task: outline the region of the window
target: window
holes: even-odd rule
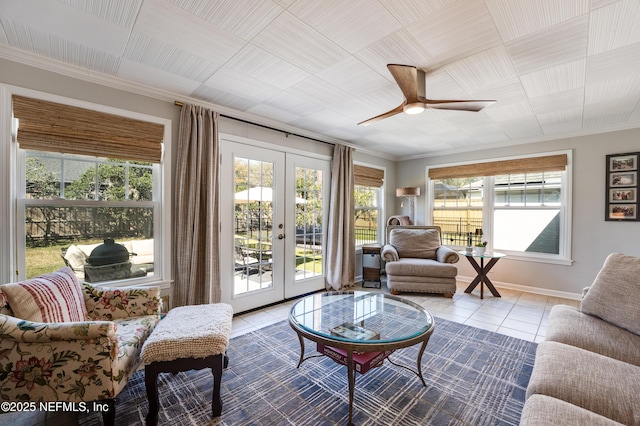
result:
[[[355,245],[359,246],[378,242],[378,227],[380,215],[380,209],[379,200],[380,188],[356,185],[354,189],[355,209]]]
[[[379,238],[380,220],[382,216],[382,208],[381,204],[384,170],[358,165],[354,165],[354,172],[355,235],[355,245],[360,246],[379,242]]]
[[[504,250],[533,253],[545,253],[555,255],[560,255],[560,219],[562,211],[562,171],[501,175],[494,177],[494,198],[493,209],[494,213],[493,246]]]
[[[114,282],[137,279],[141,282],[163,279],[168,271],[161,247],[163,222],[167,218],[162,216],[164,174],[162,158],[162,141],[168,124],[151,123],[77,107],[13,95],[13,112],[18,124],[15,150],[17,197],[16,233],[19,279],[29,278],[67,266],[71,267],[80,279],[89,282]],[[111,244],[111,240],[118,244],[112,257],[102,258],[91,256],[94,249],[106,243]],[[46,122],[48,116],[57,118],[55,130]],[[153,130],[153,135],[145,131],[145,127]],[[74,121],[76,114],[83,116]],[[127,137],[126,133],[137,136]]]
[[[429,169],[428,174],[432,190],[430,198],[432,222],[442,228],[443,240],[446,244],[464,246],[488,240],[490,249],[507,253],[511,256],[562,263],[569,262],[570,204],[569,153],[544,156]]]
[[[484,179],[476,177],[470,178],[457,178],[441,179],[433,181],[433,224],[441,227],[441,235],[444,244],[466,246],[471,239],[472,243],[480,242],[482,237],[483,209],[483,197]]]

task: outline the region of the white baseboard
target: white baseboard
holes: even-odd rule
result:
[[[491,280],[495,287],[542,295],[581,301],[582,299],[582,294],[554,290],[534,287],[502,282]],[[475,277],[456,276],[457,281],[469,284]]]

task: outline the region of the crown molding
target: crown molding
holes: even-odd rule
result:
[[[251,123],[272,128],[279,131],[313,139],[332,144],[340,144],[348,146],[360,152],[377,157],[389,159],[389,154],[374,151],[366,148],[300,128],[252,114],[228,108],[223,106],[160,89],[137,82],[133,82],[117,77],[84,69],[47,58],[29,53],[4,45],[0,45],[0,57],[14,62],[88,82],[136,94],[165,102],[175,103],[175,101],[197,105],[212,109],[219,113]]]

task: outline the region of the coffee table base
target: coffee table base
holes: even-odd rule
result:
[[[350,348],[345,348],[347,355],[346,365],[349,390],[349,426],[353,426],[353,403],[357,370],[356,372],[353,356],[354,351]],[[387,355],[386,359],[395,366],[405,369],[414,373],[420,380],[425,387],[427,386],[422,373],[422,368],[421,361],[430,336],[430,333],[422,343],[417,359],[417,371],[407,366],[395,363]],[[297,368],[299,368],[302,363],[308,359],[325,356],[324,354],[316,354],[305,357],[305,346],[303,336],[299,333],[297,333],[301,347],[300,356]],[[344,365],[345,364],[332,358],[334,361]]]

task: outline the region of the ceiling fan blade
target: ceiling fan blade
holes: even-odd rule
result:
[[[389,71],[395,79],[405,98],[408,104],[417,102],[420,97],[425,95],[425,73],[413,66],[394,64],[388,64],[387,66]]]
[[[359,123],[357,124],[360,125],[365,126],[381,120],[388,117],[398,114],[403,112],[404,103],[394,109],[382,114],[366,120]]]
[[[451,110],[460,110],[477,112],[490,105],[498,101],[492,100],[432,100],[424,98],[420,98],[419,100],[427,105],[428,108]]]

